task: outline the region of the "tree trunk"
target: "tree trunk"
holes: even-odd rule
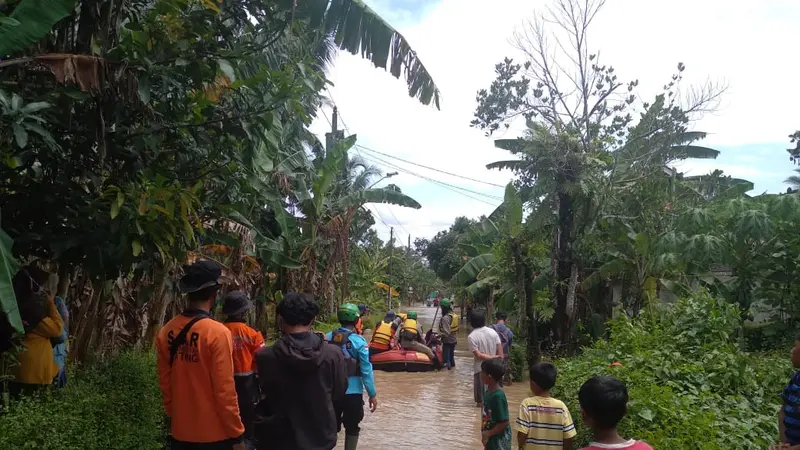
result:
[[[553,290],[555,294],[555,311],[553,327],[556,347],[565,349],[569,346],[571,338],[572,311],[574,311],[575,293],[577,286],[577,276],[573,284],[573,270],[577,271],[577,267],[573,267],[571,250],[574,213],[572,196],[561,191],[558,195],[559,204],[558,211],[558,224],[555,239],[555,255],[554,268],[555,276]]]
[[[538,335],[537,319],[533,302],[533,291],[530,286],[533,279],[533,271],[524,259],[523,253],[520,244],[516,239],[511,238],[511,247],[515,273],[517,297],[524,305],[524,319],[526,327],[527,342],[526,343],[526,357],[529,368],[541,360],[541,352]]]
[[[491,288],[490,286],[489,296],[487,302],[487,319],[488,323],[493,321],[494,313],[494,286],[492,286]]]
[[[154,342],[157,335],[163,325],[169,302],[172,296],[167,294],[167,286],[170,274],[169,267],[165,267],[162,273],[162,278],[157,288],[154,293],[154,297],[150,301],[147,309],[148,313],[148,323],[144,341],[146,346],[151,346]]]

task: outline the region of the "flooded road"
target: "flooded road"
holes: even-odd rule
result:
[[[419,373],[391,372],[376,371],[375,375],[379,404],[377,411],[373,414],[366,409],[359,442],[359,448],[375,448],[401,442],[404,447],[419,448],[429,447],[439,450],[479,450],[483,448],[480,441],[480,429],[481,411],[473,401],[473,358],[467,349],[466,324],[462,323],[456,353],[456,368],[450,371]],[[508,399],[512,424],[516,418],[521,400],[530,395],[527,381],[504,388]],[[425,333],[430,327],[436,309],[417,305],[414,310],[418,312],[419,320],[423,325]],[[343,448],[344,430],[341,431],[338,448]]]

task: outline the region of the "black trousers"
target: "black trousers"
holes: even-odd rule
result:
[[[337,407],[338,425],[339,431],[344,425],[346,436],[359,436],[360,432],[360,423],[364,417],[364,403],[362,394],[347,394]]]
[[[235,386],[237,394],[241,420],[245,428],[245,439],[249,440],[253,440],[253,422],[255,414],[255,406],[260,398],[259,388],[257,383],[255,374],[243,376],[234,376]]]
[[[230,441],[225,441],[206,443],[194,443],[179,441],[172,439],[170,441],[170,450],[231,450],[234,444]]]

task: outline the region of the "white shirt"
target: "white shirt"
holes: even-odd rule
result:
[[[497,346],[501,344],[501,340],[500,337],[496,331],[490,328],[484,326],[473,330],[468,337],[469,350],[472,352],[476,349],[482,353],[492,355],[497,355]],[[474,373],[480,373],[482,361],[475,358],[474,361]]]

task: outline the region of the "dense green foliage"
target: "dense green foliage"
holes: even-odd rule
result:
[[[738,347],[740,321],[737,308],[706,294],[698,294],[679,301],[673,307],[631,320],[624,317],[611,322],[611,337],[583,350],[581,355],[557,361],[559,376],[554,396],[563,399],[577,419],[580,415],[577,394],[582,383],[593,375],[613,375],[627,383],[630,397],[630,410],[620,429],[623,436],[645,440],[657,449],[764,449],[777,441],[777,414],[780,403],[779,393],[793,374],[787,351],[775,354],[741,353]],[[579,431],[578,444],[587,444],[590,438],[589,431],[578,424]],[[622,367],[609,367],[615,361],[621,362]]]
[[[7,38],[0,47],[0,129],[0,202],[3,251],[14,239],[13,253],[23,264],[32,261],[60,276],[59,295],[66,298],[74,318],[72,355],[80,360],[91,352],[149,343],[165,319],[183,307],[174,282],[182,264],[200,257],[222,262],[227,286],[245,290],[259,300],[256,314],[262,324],[276,293],[297,290],[311,293],[323,303],[325,315],[350,296],[350,249],[360,242],[374,221],[364,204],[381,202],[419,209],[420,205],[395,186],[373,188],[381,173],[347,154],[356,139],[334,131],[324,145],[308,130],[330,84],[325,74],[337,48],[361,56],[407,82],[409,95],[425,104],[439,105],[439,90],[406,39],[360,0],[329,1],[101,0],[88,7],[73,1],[56,1],[45,15],[36,0],[11,2],[0,10],[0,28]],[[1,281],[2,311],[14,311],[13,300]]]
[[[10,409],[0,416],[0,448],[8,449],[65,450],[69,449],[102,450],[160,449],[165,441],[165,421],[157,379],[154,355],[138,353],[124,353],[80,368],[72,374],[67,387],[63,390],[46,392],[34,398],[28,398],[12,403]]]

